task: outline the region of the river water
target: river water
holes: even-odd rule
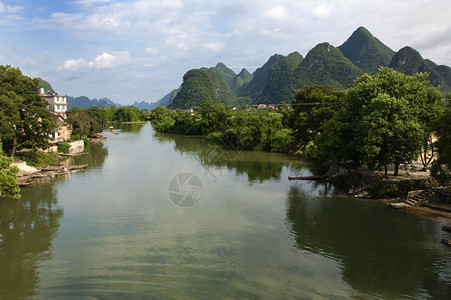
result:
[[[396,211],[375,200],[361,200],[340,196],[333,188],[311,181],[289,182],[287,176],[311,173],[302,162],[287,156],[270,153],[237,151],[211,144],[201,138],[156,134],[150,125],[132,125],[124,127],[118,136],[106,132],[107,141],[102,144],[90,144],[88,155],[69,159],[72,164],[89,163],[89,168],[85,172],[44,180],[34,186],[22,188],[22,200],[0,199],[0,299],[350,299],[451,299],[451,249],[440,243],[440,239],[450,236],[441,230],[444,220],[430,219]]]

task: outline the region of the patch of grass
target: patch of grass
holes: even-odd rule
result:
[[[23,160],[24,161],[30,166],[38,167],[42,167],[50,165],[56,162],[58,158],[58,156],[54,153],[46,153],[41,151],[35,150],[29,150],[31,151],[22,152],[18,153],[15,157],[17,159]]]
[[[70,145],[70,144],[66,142],[61,142],[63,143],[58,144],[57,148],[58,152],[63,153],[69,153]]]

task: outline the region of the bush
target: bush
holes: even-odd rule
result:
[[[61,142],[63,143],[58,144],[57,149],[59,153],[69,153],[70,145],[70,144],[66,142]]]
[[[40,167],[47,166],[56,162],[57,160],[57,155],[54,153],[46,153],[41,151],[35,150],[25,152],[21,152],[16,155],[16,158],[20,158],[19,159],[24,161],[30,166]]]
[[[446,185],[450,183],[451,183],[451,171],[446,164],[441,163],[440,158],[432,163],[430,170],[432,178],[433,176],[437,181],[438,183],[442,185]]]
[[[407,196],[409,191],[420,190],[428,189],[437,185],[435,181],[431,179],[418,179],[414,180],[409,180],[391,181],[383,180],[378,182],[374,184],[369,187],[369,193],[375,198],[381,199],[398,197]]]

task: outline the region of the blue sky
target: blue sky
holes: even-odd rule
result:
[[[41,77],[50,82],[58,93],[73,96],[106,97],[125,105],[138,101],[154,102],[181,84],[184,73],[190,69],[214,66],[218,62],[223,62],[237,73],[244,67],[253,72],[275,53],[286,55],[296,50],[304,56],[317,44],[326,41],[338,47],[360,26],[364,26],[376,37],[395,51],[405,46],[412,46],[424,56],[439,64],[451,65],[451,19],[449,15],[451,4],[448,0],[309,0],[234,0],[222,1],[200,0],[127,0],[118,1],[98,0],[0,0],[0,64],[18,66],[26,76]]]

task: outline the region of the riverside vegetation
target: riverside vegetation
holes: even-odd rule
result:
[[[204,102],[193,111],[171,110],[161,106],[154,109],[150,114],[151,122],[156,130],[162,132],[192,135],[202,135],[211,140],[223,143],[239,149],[259,150],[297,154],[324,167],[332,165],[350,169],[357,169],[365,165],[371,169],[384,168],[386,177],[390,165],[394,166],[394,176],[398,175],[400,165],[409,165],[421,155],[424,168],[428,168],[431,161],[430,156],[438,153],[438,158],[433,164],[432,173],[442,183],[449,183],[449,142],[450,106],[445,104],[444,95],[427,80],[428,74],[406,75],[389,68],[381,68],[379,73],[361,75],[348,90],[337,90],[330,86],[307,86],[297,91],[291,105],[280,105],[276,108],[264,109],[256,109],[244,105],[230,109],[221,103],[210,101]],[[198,92],[194,89],[191,78],[182,84],[180,93],[196,99]],[[199,85],[203,89],[213,89],[208,80],[206,85]]]
[[[420,156],[425,168],[431,168],[432,175],[442,184],[448,183],[451,177],[449,169],[450,163],[449,139],[450,107],[445,105],[444,95],[427,80],[427,74],[406,75],[389,68],[381,68],[379,73],[361,75],[348,90],[338,90],[328,85],[307,86],[298,90],[290,104],[280,104],[275,108],[259,109],[243,104],[232,109],[219,102],[210,79],[203,70],[188,72],[178,94],[187,106],[202,102],[192,111],[175,110],[160,106],[150,111],[142,111],[135,107],[73,108],[67,112],[67,121],[73,125],[74,138],[79,139],[101,131],[114,122],[140,122],[150,120],[157,131],[190,135],[202,135],[213,141],[224,143],[237,149],[271,151],[298,155],[325,168],[332,165],[354,170],[366,165],[370,168],[384,168],[386,177],[389,165],[395,166],[394,176],[398,174],[399,166],[408,164]],[[0,122],[0,137],[4,144],[3,151],[13,157],[18,149],[33,149],[18,156],[30,161],[44,161],[48,164],[51,159],[35,149],[48,146],[48,134],[55,128],[43,101],[34,92],[39,86],[37,81],[21,74],[20,70],[9,67],[2,67],[2,94],[0,98],[2,107]],[[11,180],[2,180],[2,194],[18,196],[17,189],[11,189]],[[2,178],[12,178],[8,175],[15,169],[2,168]],[[432,154],[438,158],[434,162],[431,158]]]
[[[114,122],[141,122],[150,120],[157,131],[193,135],[203,135],[214,141],[225,143],[237,149],[258,150],[297,154],[324,167],[333,165],[353,170],[365,165],[371,168],[384,168],[386,177],[390,165],[394,166],[396,176],[401,165],[407,165],[420,156],[424,169],[428,168],[440,183],[450,182],[449,159],[450,109],[444,103],[451,86],[449,67],[436,65],[408,46],[394,52],[361,26],[341,46],[335,47],[327,43],[316,45],[304,58],[297,51],[286,56],[275,54],[251,75],[245,68],[238,74],[219,62],[215,67],[190,70],[185,74],[183,84],[155,104],[164,104],[150,112],[133,107],[108,107],[72,108],[67,113],[69,122],[73,125],[73,139],[84,138],[105,128]],[[21,74],[20,70],[6,66],[0,66],[0,135],[5,155],[15,157],[17,150],[28,149],[27,155],[19,154],[24,160],[41,162],[53,160],[35,149],[48,147],[48,136],[57,126],[44,107],[48,104],[35,92],[40,86],[53,92],[51,85],[41,79],[33,79]],[[264,103],[277,105],[277,109],[255,110],[251,106]],[[194,112],[172,111],[193,108]]]
[[[19,69],[8,66],[0,66],[0,142],[2,146],[0,150],[1,155],[0,168],[0,193],[4,196],[20,197],[20,190],[16,185],[17,168],[10,166],[13,160],[23,160],[33,166],[42,166],[54,163],[57,159],[57,155],[37,150],[49,148],[50,136],[57,126],[50,113],[46,108],[48,104],[46,100],[39,96],[38,91],[41,85],[46,83],[45,81],[23,75]],[[66,121],[72,124],[73,128],[72,140],[84,139],[91,134],[100,132],[113,122],[129,122],[142,121],[145,116],[144,112],[135,107],[127,106],[118,108],[113,107],[102,108],[94,107],[88,109],[72,108],[67,113],[68,117]],[[68,144],[63,143],[58,147],[63,153]],[[52,90],[50,85],[47,89]]]

